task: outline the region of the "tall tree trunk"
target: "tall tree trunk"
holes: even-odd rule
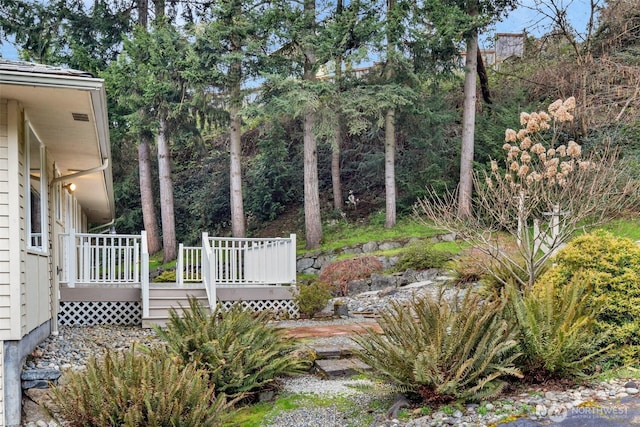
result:
[[[177,254],[177,248],[175,230],[175,221],[173,191],[173,185],[171,173],[171,157],[167,135],[167,117],[161,113],[159,120],[159,128],[157,138],[157,146],[158,166],[160,190],[160,198],[162,229],[162,233],[164,252],[163,263],[176,259]]]
[[[488,104],[492,104],[491,94],[490,93],[488,77],[480,49],[476,49],[477,53],[477,71],[480,82],[482,96],[484,101]]]
[[[396,147],[395,128],[395,110],[391,108],[385,113],[385,201],[386,205],[385,214],[385,228],[393,228],[396,223],[396,199],[395,176],[395,151]],[[392,63],[395,63],[395,45],[396,39],[392,28],[387,28],[387,64],[386,77],[389,82],[393,79],[394,71]],[[396,0],[387,0],[387,18],[388,24],[396,4]]]
[[[137,0],[138,21],[138,25],[146,29],[148,24],[148,0]]]
[[[339,107],[336,112],[336,118],[334,122],[334,141],[332,145],[331,171],[334,209],[341,211],[344,209],[344,202],[342,188],[340,169],[340,157],[343,134],[342,136],[341,116]],[[338,97],[339,101],[342,93],[342,56],[340,53],[336,56],[335,73],[335,81]],[[337,0],[336,9],[336,15],[339,16],[343,13],[343,0]]]
[[[332,145],[331,171],[334,209],[341,211],[344,209],[344,202],[342,190],[340,167],[340,157],[343,134],[342,135],[341,116],[339,109],[338,109],[334,123],[334,142]],[[336,60],[336,73],[335,77],[339,99],[341,95],[342,63],[342,58],[339,54]],[[339,4],[342,5],[342,0],[339,0]]]
[[[229,108],[230,118],[230,197],[231,211],[232,233],[233,237],[244,238],[246,234],[245,225],[245,221],[243,205],[242,183],[241,162],[241,118],[239,104],[240,91],[239,80],[232,90],[232,94],[231,107]],[[241,64],[238,63],[233,66],[239,68]]]
[[[457,214],[459,218],[469,218],[472,214],[471,207],[472,203],[474,143],[475,123],[476,101],[476,79],[478,41],[477,30],[467,38],[467,48],[465,64],[464,99],[462,127],[462,134],[459,189],[458,200],[458,210]]]
[[[344,208],[344,202],[342,190],[340,163],[342,132],[341,123],[338,116],[336,118],[334,132],[334,144],[332,144],[331,171],[334,210],[342,211]]]
[[[303,132],[304,152],[304,200],[305,222],[306,245],[307,249],[311,249],[318,248],[322,239],[322,229],[319,198],[319,190],[317,160],[317,142],[313,131],[315,119],[315,112],[307,111],[304,116]],[[313,68],[315,63],[315,57],[314,46],[308,42],[305,48],[304,72],[303,79],[310,81],[315,81],[315,76]],[[309,21],[309,30],[314,34],[315,26],[315,0],[304,0],[304,12]]]
[[[395,126],[395,109],[389,109],[385,116],[385,193],[386,205],[385,228],[393,228],[396,223],[396,198],[395,175],[395,159],[396,149]]]
[[[161,248],[160,239],[155,211],[155,207],[153,193],[153,183],[151,171],[151,160],[149,144],[146,136],[142,136],[138,148],[139,180],[141,203],[144,228],[147,233],[147,240],[148,250],[150,254],[156,254]]]
[[[311,112],[304,115],[303,139],[304,141],[304,200],[305,222],[306,248],[310,249],[319,248],[322,237],[322,229],[320,211],[318,180],[317,157],[317,143],[313,131],[315,116]]]

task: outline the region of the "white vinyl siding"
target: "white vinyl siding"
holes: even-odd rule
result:
[[[9,222],[8,218],[9,212],[7,208],[9,199],[8,164],[8,124],[7,101],[0,99],[0,167],[5,173],[0,174],[0,331],[0,335],[8,338],[10,329],[11,300],[10,277],[9,273],[10,265],[10,253]]]
[[[24,180],[23,133],[23,117],[17,101],[0,100],[0,340],[16,340],[21,339],[25,331],[26,314],[24,308],[26,302],[25,271],[25,252],[24,197],[23,184]]]

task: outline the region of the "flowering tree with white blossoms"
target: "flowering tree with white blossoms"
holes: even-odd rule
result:
[[[507,129],[505,133],[505,163],[503,168],[493,159],[489,172],[474,172],[474,216],[469,219],[457,218],[456,195],[436,196],[433,191],[417,203],[414,209],[417,217],[458,235],[489,256],[490,264],[485,266],[489,272],[504,271],[521,287],[531,286],[542,271],[549,257],[570,238],[577,229],[595,225],[623,210],[638,199],[639,182],[628,180],[628,174],[616,151],[606,147],[583,158],[582,147],[572,139],[564,143],[562,128],[573,121],[575,98],[554,101],[546,111],[520,114],[520,130]],[[505,232],[514,237],[517,245],[509,244],[498,235]],[[506,279],[504,274],[493,274],[496,279],[504,283]]]

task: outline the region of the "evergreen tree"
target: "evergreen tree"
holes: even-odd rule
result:
[[[183,76],[186,66],[187,43],[184,37],[172,26],[161,19],[154,23],[150,31],[140,27],[135,30],[133,39],[125,41],[123,54],[110,70],[120,102],[126,105],[132,113],[128,116],[141,138],[140,161],[145,159],[147,136],[155,133],[158,156],[158,168],[160,187],[160,201],[162,224],[162,236],[165,262],[175,258],[177,254],[173,192],[173,181],[171,175],[171,160],[170,145],[171,133],[185,117],[184,101],[187,96],[187,86]],[[141,169],[141,180],[146,176]]]
[[[242,105],[245,98],[244,90],[248,83],[255,82],[259,74],[259,68],[266,54],[269,33],[270,17],[273,12],[272,5],[259,0],[247,1],[236,0],[226,1],[221,0],[208,3],[206,8],[198,12],[202,19],[201,23],[192,27],[194,42],[190,63],[189,78],[204,98],[197,104],[203,115],[209,115],[206,122],[214,122],[219,117],[218,110],[223,109],[228,115],[229,152],[230,156],[230,197],[232,236],[245,238],[246,232],[242,184],[242,147],[241,143],[242,131]]]

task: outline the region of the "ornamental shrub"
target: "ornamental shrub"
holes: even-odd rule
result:
[[[170,318],[165,328],[155,327],[159,337],[167,342],[168,351],[185,365],[193,363],[207,372],[210,383],[219,391],[236,398],[246,397],[274,386],[279,376],[301,372],[305,363],[294,355],[295,341],[285,335],[284,331],[268,324],[269,316],[267,312],[257,313],[244,309],[238,303],[228,310],[219,308],[212,314],[194,298],[190,298],[188,307],[181,317],[174,309],[170,310]]]
[[[176,270],[174,269],[172,270],[166,270],[161,273],[154,278],[153,278],[152,282],[157,283],[176,283],[177,280],[176,275]]]
[[[343,296],[348,295],[348,285],[350,281],[365,279],[371,277],[371,273],[383,271],[383,266],[379,259],[373,256],[364,256],[360,257],[332,262],[325,266],[319,275],[319,280],[333,285],[338,293]]]
[[[177,365],[164,351],[152,350],[148,353],[139,354],[133,349],[121,354],[106,353],[102,361],[91,357],[85,371],[67,372],[65,384],[52,388],[54,404],[67,425],[73,427],[100,427],[123,426],[131,427],[190,426],[221,426],[230,417],[230,407],[223,394],[215,395],[214,386],[209,384],[206,373],[196,368],[194,364]]]
[[[317,313],[321,311],[328,303],[331,298],[331,285],[318,281],[316,281],[307,285],[303,284],[298,284],[294,297],[294,301],[297,305],[299,312],[311,318]]]
[[[438,250],[433,247],[433,245],[427,242],[413,243],[405,248],[402,255],[393,270],[401,272],[410,269],[419,271],[434,268],[443,268],[447,261],[451,260],[453,255],[449,251]]]
[[[558,287],[568,284],[583,287],[591,291],[590,300],[592,305],[600,307],[597,317],[597,333],[610,333],[606,342],[613,344],[618,355],[618,362],[628,362],[637,361],[640,356],[640,247],[629,239],[615,237],[608,232],[597,231],[576,238],[560,251],[555,258],[553,267],[539,279],[540,284],[550,283]]]
[[[442,403],[458,399],[478,401],[499,394],[505,385],[505,377],[511,376],[522,377],[514,362],[517,358],[517,330],[502,317],[503,305],[499,300],[483,301],[480,296],[469,291],[462,297],[445,298],[443,290],[437,297],[429,296],[413,300],[409,305],[393,304],[391,308],[381,311],[378,321],[384,335],[370,329],[366,334],[353,338],[360,348],[355,354],[386,379],[390,379],[403,390],[420,396],[428,403]]]

